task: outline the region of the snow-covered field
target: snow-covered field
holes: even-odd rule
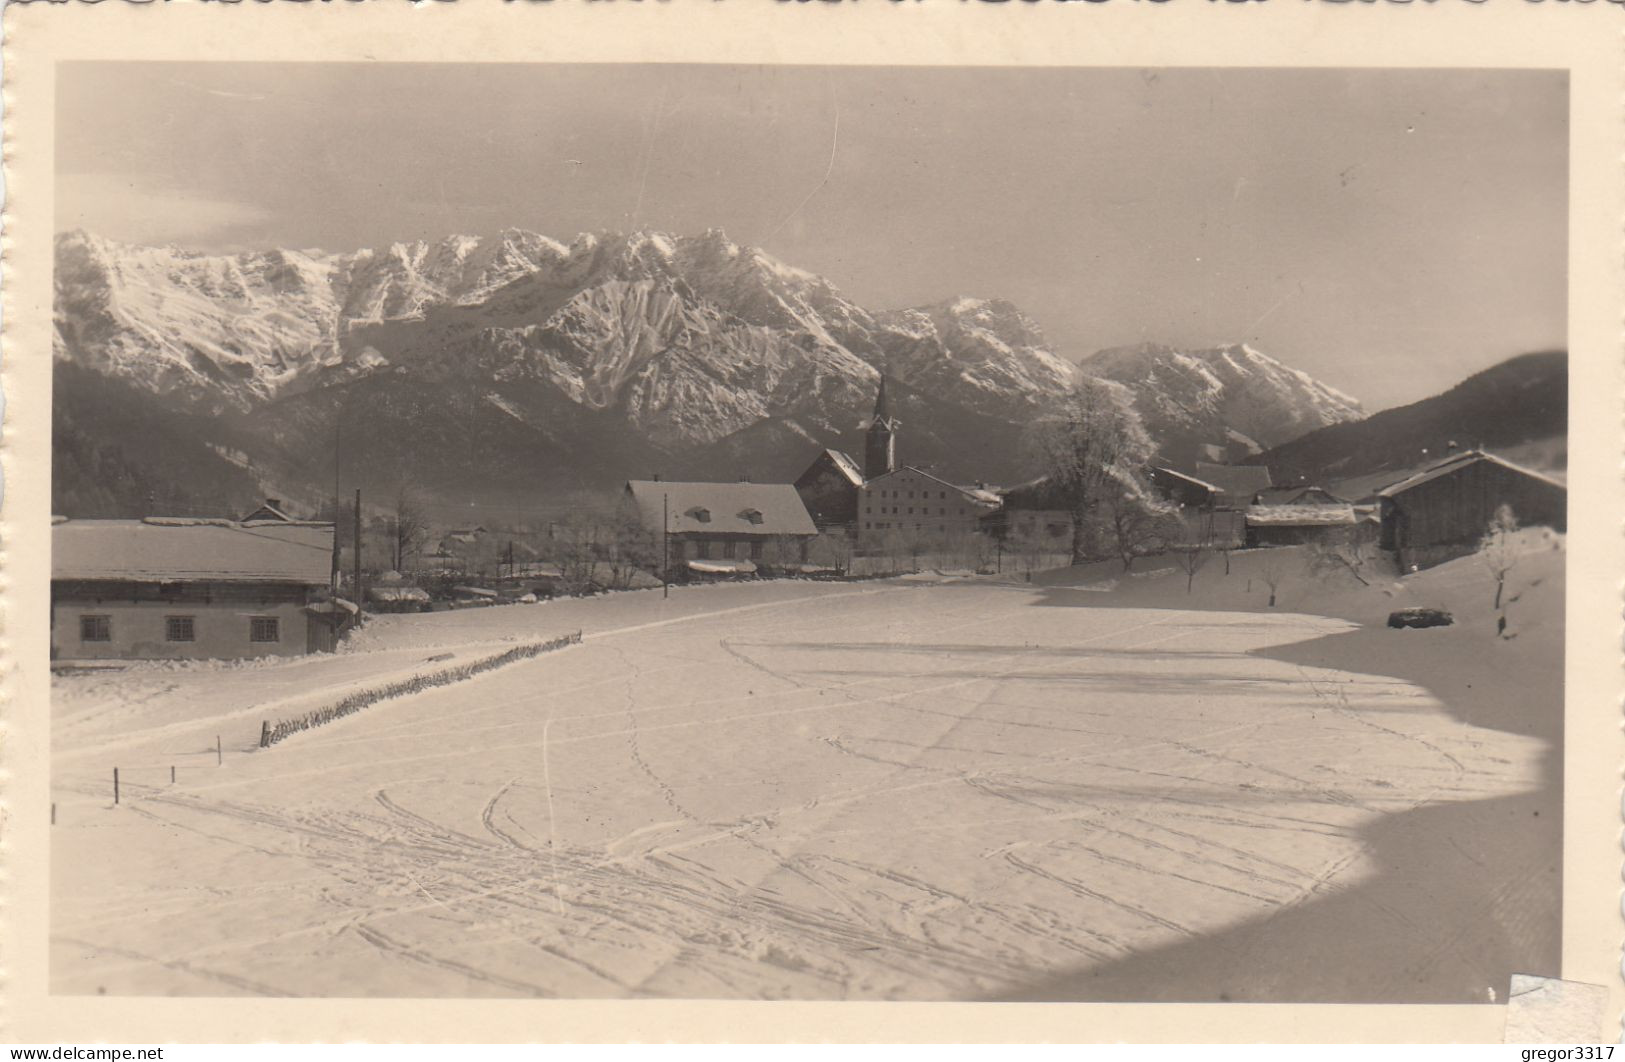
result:
[[[1392,585],[1332,587],[1294,567],[1267,609],[1257,553],[1211,563],[1186,594],[1184,573],[1074,569],[1020,581],[923,578],[868,583],[731,585],[376,620],[344,654],[255,666],[160,666],[60,678],[55,682],[52,977],[57,993],[934,999],[1187,999],[1481,1001],[1503,998],[1510,972],[1557,973],[1562,553],[1535,537],[1512,579],[1511,641],[1495,638],[1484,569],[1471,557]],[[254,748],[261,723],[397,677],[579,629],[585,643],[427,693],[388,702],[260,752]],[[1455,608],[1458,627],[1406,632],[1369,625],[1403,603]],[[111,806],[112,767],[120,766],[124,803]]]

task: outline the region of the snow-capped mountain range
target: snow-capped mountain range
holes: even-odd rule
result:
[[[1082,372],[1124,383],[1134,391],[1136,408],[1151,435],[1161,443],[1164,457],[1177,465],[1197,461],[1228,461],[1253,454],[1331,424],[1360,419],[1365,413],[1355,399],[1242,343],[1187,351],[1150,343],[1102,350],[1078,360]]]
[[[352,422],[379,475],[467,484],[470,463],[531,470],[536,482],[604,483],[657,469],[709,478],[792,477],[822,445],[852,446],[883,371],[895,384],[905,426],[899,456],[963,479],[1009,479],[1021,473],[1020,429],[1069,388],[1079,367],[1053,350],[1031,318],[1003,300],[959,297],[912,309],[873,311],[852,302],[827,280],[732,241],[718,229],[687,237],[654,232],[582,234],[568,243],[510,228],[490,237],[460,236],[343,253],[283,249],[223,256],[121,244],[77,231],[57,237],[55,356],[82,378],[136,391],[156,409],[213,417],[221,426],[216,451],[230,451],[273,479],[331,482],[333,425]],[[1170,461],[1254,451],[1318,427],[1359,416],[1358,403],[1248,347],[1186,352],[1145,345],[1081,358],[1082,370],[1127,384]]]

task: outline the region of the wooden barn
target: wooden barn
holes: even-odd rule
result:
[[[719,567],[752,573],[760,562],[782,565],[806,564],[808,544],[819,533],[794,487],[786,484],[655,481],[629,481],[625,491],[645,528],[659,539],[664,527],[670,567],[686,567],[703,574],[717,574]]]
[[[1268,467],[1256,465],[1229,465],[1204,462],[1196,462],[1194,472],[1195,478],[1215,486],[1218,492],[1213,501],[1214,507],[1222,509],[1243,509],[1252,504],[1259,494],[1273,487]]]
[[[243,658],[332,650],[335,612],[330,599],[334,537],[333,525],[291,521],[284,517],[253,521],[181,519],[58,520],[53,527],[51,641],[53,660]]]
[[[1148,477],[1152,486],[1163,499],[1180,506],[1195,509],[1213,509],[1223,493],[1220,487],[1192,475],[1165,467],[1157,466],[1150,469]]]
[[[1471,450],[1445,459],[1428,468],[1377,492],[1381,526],[1379,546],[1395,552],[1401,572],[1425,568],[1475,551],[1499,505],[1509,505],[1520,526],[1542,525],[1561,531],[1566,529],[1566,486],[1555,479],[1483,451]]]
[[[1164,466],[1153,466],[1149,472],[1150,483],[1163,498],[1181,506],[1198,509],[1241,510],[1254,503],[1260,494],[1272,490],[1269,470],[1263,466],[1237,466],[1198,462],[1194,473],[1186,473]]]
[[[983,531],[1001,542],[1024,542],[1055,553],[1070,553],[1073,539],[1074,517],[1067,500],[1049,477],[1043,477],[997,492],[1001,503],[999,508],[982,516],[981,525]]]

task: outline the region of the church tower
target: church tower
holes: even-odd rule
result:
[[[896,470],[896,432],[899,425],[892,415],[887,395],[885,378],[882,374],[873,418],[867,432],[866,440],[864,473],[866,479],[871,480]]]

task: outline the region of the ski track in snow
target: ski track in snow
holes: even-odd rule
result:
[[[1528,789],[1539,743],[1454,722],[1407,683],[1249,657],[1245,650],[1346,628],[1279,615],[1228,626],[1213,613],[1119,609],[1036,609],[1021,586],[891,587],[746,605],[604,630],[567,655],[543,656],[464,684],[389,703],[182,785],[128,784],[127,806],[114,811],[88,771],[59,776],[57,789],[80,797],[64,824],[53,941],[56,990],[358,995],[731,996],[766,998],[981,998],[1060,970],[1102,963],[1304,903],[1370,873],[1357,831],[1376,818],[1440,800],[1470,800]],[[1414,913],[1387,908],[1385,915],[1432,938],[1438,962],[1462,943],[1463,928],[1423,925]],[[90,708],[74,717],[89,748],[111,744]]]

